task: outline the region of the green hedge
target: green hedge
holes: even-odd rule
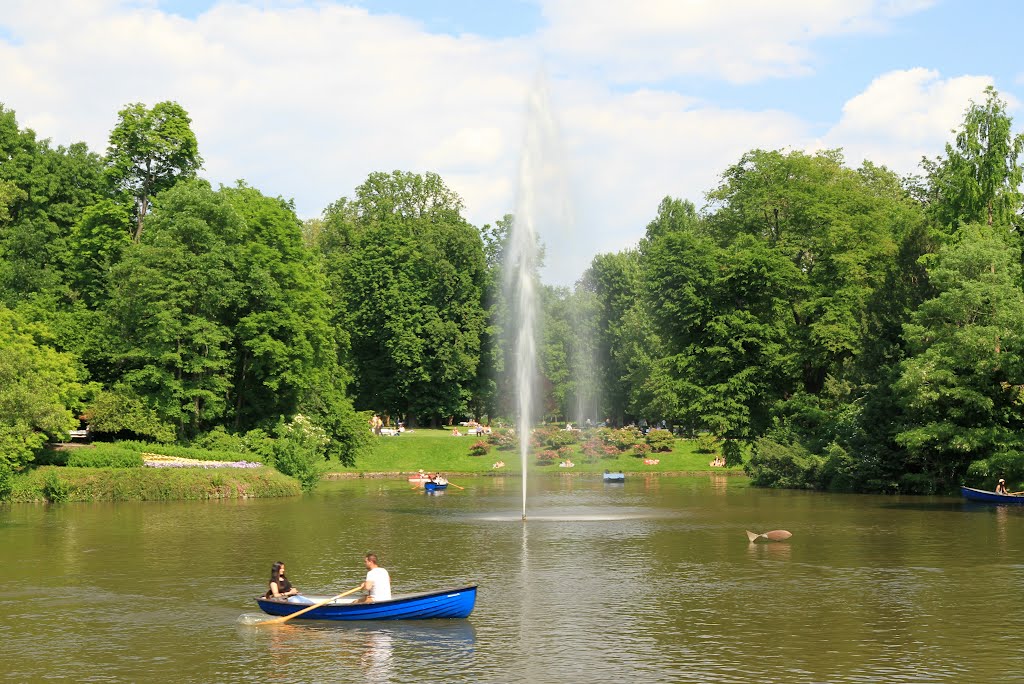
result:
[[[96,444],[93,448],[81,447],[67,451],[65,465],[71,467],[97,468],[101,467],[124,468],[136,468],[144,466],[144,459],[139,452],[123,448],[114,444]]]
[[[44,466],[14,477],[7,501],[15,502],[82,501],[196,500],[276,497],[299,495],[301,490],[298,482],[269,467],[249,469],[221,468],[212,469],[144,468],[87,468]]]

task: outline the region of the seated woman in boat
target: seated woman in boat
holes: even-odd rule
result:
[[[1005,479],[1000,478],[996,487],[995,492],[996,494],[1009,495],[1008,491],[1005,484]]]
[[[271,575],[269,582],[269,588],[264,597],[268,598],[286,599],[299,593],[298,589],[292,586],[285,574],[285,565],[282,561],[277,561],[272,564]]]

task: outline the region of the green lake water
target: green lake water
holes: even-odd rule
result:
[[[0,506],[0,680],[22,682],[620,682],[976,682],[1024,680],[1024,508],[977,505],[950,498],[888,497],[755,490],[739,477],[635,477],[620,485],[605,485],[598,479],[555,476],[530,480],[526,524],[521,521],[521,481],[512,477],[465,478],[440,496],[412,490],[404,481],[364,480],[326,482],[310,497],[248,501]],[[477,607],[468,620],[355,623],[296,621],[272,627],[249,627],[239,621],[259,612],[253,598],[265,589],[272,560],[284,560],[293,583],[309,593],[336,594],[360,584],[366,551],[376,551],[398,594],[479,584]],[[744,530],[786,529],[794,534],[788,542],[749,544]]]

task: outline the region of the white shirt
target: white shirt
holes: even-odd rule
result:
[[[386,569],[379,566],[368,571],[366,575],[366,581],[372,584],[369,593],[374,601],[384,601],[392,599],[391,593],[390,576]]]

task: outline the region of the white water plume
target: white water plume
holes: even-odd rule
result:
[[[505,293],[512,318],[505,330],[512,331],[512,343],[517,417],[516,428],[519,441],[522,466],[522,518],[526,519],[527,473],[530,435],[538,414],[536,406],[538,369],[537,340],[539,333],[539,270],[541,265],[540,230],[565,229],[569,226],[568,198],[560,133],[551,111],[545,77],[539,75],[527,101],[525,136],[519,170],[516,210],[505,256]]]

